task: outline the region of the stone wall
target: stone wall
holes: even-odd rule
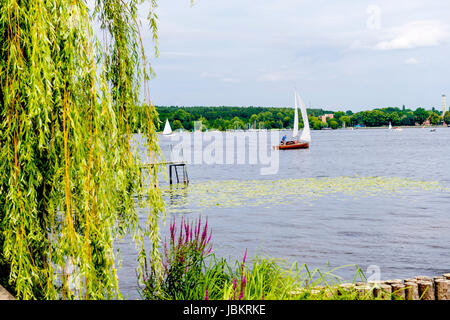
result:
[[[0,285],[0,300],[15,300],[15,298],[5,289]]]

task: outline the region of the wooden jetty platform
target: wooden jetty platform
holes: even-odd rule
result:
[[[165,162],[160,162],[153,164],[152,162],[150,165],[152,168],[155,164],[160,165],[164,165],[168,166],[169,170],[169,183],[173,185],[173,171],[175,174],[177,183],[180,183],[181,174],[180,172],[180,176],[177,168],[181,167],[183,176],[183,183],[185,184],[189,184],[189,178],[186,166],[186,162],[180,161],[169,161]],[[140,169],[144,169],[148,168],[149,164],[143,164]]]

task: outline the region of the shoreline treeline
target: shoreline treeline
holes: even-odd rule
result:
[[[225,106],[213,107],[198,106],[192,107],[164,106],[156,106],[160,121],[157,125],[161,131],[167,118],[173,130],[181,129],[191,131],[194,127],[194,121],[201,121],[203,130],[217,130],[224,131],[230,129],[289,129],[293,126],[294,108],[256,107],[229,107]],[[441,111],[434,108],[428,110],[420,107],[414,110],[409,109],[404,106],[400,108],[396,107],[378,108],[354,113],[350,110],[344,111],[329,111],[322,109],[307,109],[310,127],[315,130],[327,128],[335,129],[359,125],[369,127],[388,126],[390,121],[393,126],[411,126],[422,125],[428,122],[433,125],[445,123],[450,124],[450,112],[446,112],[444,118]],[[136,130],[140,128],[141,116],[137,115]],[[333,114],[333,118],[327,117],[325,122],[320,117]],[[303,123],[301,118],[298,126],[303,129]],[[142,107],[142,116],[146,108]]]

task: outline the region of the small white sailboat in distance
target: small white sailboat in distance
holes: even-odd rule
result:
[[[390,121],[389,123],[389,130],[393,129],[392,128],[392,125]]]
[[[168,136],[173,134],[170,124],[167,118],[166,121],[164,129],[162,134]]]

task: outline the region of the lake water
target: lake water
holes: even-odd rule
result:
[[[241,260],[246,248],[250,257],[256,254],[281,259],[289,263],[295,262],[323,270],[346,265],[357,265],[365,272],[370,265],[379,267],[381,279],[413,277],[419,275],[435,276],[450,271],[450,128],[437,128],[435,133],[426,128],[409,128],[402,131],[381,129],[335,130],[313,131],[310,149],[278,151],[279,165],[277,174],[261,175],[261,164],[191,164],[187,166],[190,182],[187,188],[174,186],[170,191],[167,181],[162,182],[167,209],[167,222],[183,217],[193,219],[207,217],[213,232],[212,242],[215,255]],[[136,252],[130,240],[125,239],[121,244],[123,266],[118,272],[121,290],[126,299],[138,299],[136,273]],[[167,137],[161,137],[160,145],[168,160],[176,141]],[[355,267],[346,267],[334,273],[350,281],[355,274]],[[237,149],[236,155],[249,149],[249,141]],[[162,239],[168,234],[168,223],[162,226]],[[146,210],[139,210],[144,220]],[[268,148],[273,143],[267,140]],[[224,154],[228,152],[226,142]]]

